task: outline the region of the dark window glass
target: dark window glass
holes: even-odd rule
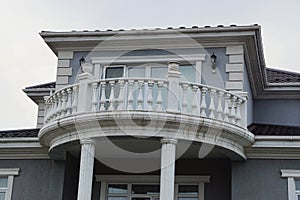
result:
[[[142,185],[134,184],[136,185],[132,185],[132,194],[159,194],[160,189],[159,185]]]
[[[198,194],[198,185],[179,185],[178,189],[178,193],[179,195],[184,194]]]
[[[106,70],[105,77],[106,79],[111,78],[118,78],[123,77],[124,69],[124,67],[107,67]]]
[[[296,190],[300,190],[300,180],[296,180],[295,182],[296,188]]]

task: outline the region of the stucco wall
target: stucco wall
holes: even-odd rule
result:
[[[64,161],[55,161],[44,159],[46,160],[0,160],[0,168],[20,168],[20,172],[19,175],[14,177],[13,189],[12,196],[12,200],[53,200],[53,199],[57,200],[62,199],[63,188],[64,172]]]
[[[86,62],[90,62],[90,57],[111,57],[115,56],[116,58],[122,55],[131,56],[142,56],[140,57],[151,55],[158,55],[175,54],[179,55],[192,54],[206,54],[206,60],[202,64],[202,82],[216,87],[225,88],[225,82],[228,78],[228,73],[225,72],[225,67],[228,62],[228,56],[226,55],[226,51],[225,47],[223,48],[217,48],[197,49],[187,49],[177,50],[175,49],[167,51],[163,50],[151,50],[129,51],[131,52],[123,51],[114,51],[92,52],[93,53],[85,52],[74,52],[73,58],[70,62],[70,66],[72,67],[72,75],[69,79],[69,84],[76,82],[76,76],[81,73],[82,73],[80,67],[79,61],[82,56],[86,59]],[[214,52],[217,57],[217,71],[214,75],[212,72],[210,59],[210,55]]]
[[[254,122],[257,123],[273,124],[278,125],[284,125],[299,126],[300,122],[300,100],[255,100],[254,103]]]
[[[288,200],[287,185],[287,178],[281,178],[280,169],[300,169],[300,160],[248,160],[243,162],[232,162],[232,200],[270,200],[268,199],[277,200]]]

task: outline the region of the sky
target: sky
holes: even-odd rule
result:
[[[0,56],[1,60],[0,67],[0,130],[31,128],[36,127],[37,106],[26,95],[22,90],[28,86],[55,81],[57,59],[38,34],[43,30],[59,31],[82,30],[130,29],[155,28],[178,27],[182,26],[189,27],[194,25],[201,26],[209,25],[216,26],[220,24],[227,25],[233,24],[242,25],[260,24],[262,28],[262,33],[265,57],[267,66],[293,71],[300,72],[300,65],[298,57],[300,42],[300,0],[294,0],[253,0],[249,1],[243,0],[217,0],[211,1],[191,0],[86,0],[11,0],[1,2],[0,13]]]

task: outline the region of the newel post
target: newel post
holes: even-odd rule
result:
[[[80,74],[77,77],[79,82],[78,99],[77,113],[91,111],[92,103],[92,93],[93,95],[92,85],[88,83],[96,79],[95,78],[91,73],[93,68],[93,65],[89,63],[83,63],[82,66],[84,73]]]
[[[179,71],[179,63],[173,61],[168,63],[168,69],[167,78],[169,82],[167,106],[167,111],[169,112],[173,112],[177,113],[180,112],[179,108],[180,102],[178,94],[180,93],[180,85],[179,85],[181,74]]]
[[[247,128],[247,115],[248,117],[247,113],[248,97],[248,92],[236,92],[236,94],[243,98],[244,101],[240,104],[240,112],[241,118],[240,123],[241,127],[245,128],[246,130]]]

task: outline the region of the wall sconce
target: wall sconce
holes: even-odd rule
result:
[[[85,59],[86,58],[82,57],[79,59],[80,67],[84,62],[85,64]]]
[[[213,53],[211,56],[211,62],[212,72],[215,73],[216,73],[216,66],[217,68],[216,63],[217,56]]]

